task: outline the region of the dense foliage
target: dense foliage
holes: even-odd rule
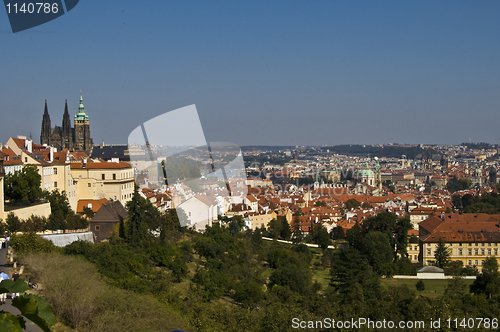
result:
[[[4,185],[5,199],[17,202],[34,202],[43,196],[42,190],[40,185],[41,181],[41,176],[38,172],[36,166],[30,165],[26,165],[20,171],[16,171],[12,174],[8,174],[5,176]]]
[[[108,242],[97,244],[76,241],[62,250],[68,256],[81,256],[84,260],[78,260],[86,270],[96,270],[106,285],[85,273],[83,279],[57,271],[44,274],[43,270],[61,271],[65,257],[44,260],[43,267],[32,268],[42,261],[39,255],[31,259],[29,268],[45,279],[48,289],[54,292],[48,299],[57,314],[69,325],[83,331],[96,331],[107,318],[119,315],[110,321],[118,325],[134,323],[116,310],[129,310],[108,298],[109,293],[125,298],[139,320],[145,310],[164,310],[176,327],[196,331],[292,331],[292,318],[315,321],[327,317],[338,320],[365,317],[374,320],[444,320],[450,317],[497,317],[500,313],[500,282],[495,261],[488,262],[469,292],[462,279],[450,280],[443,296],[432,298],[422,295],[428,284],[410,288],[404,285],[383,287],[380,275],[414,274],[416,267],[406,258],[407,232],[410,222],[391,213],[382,213],[351,229],[341,249],[310,248],[298,241],[294,245],[262,240],[263,233],[273,233],[279,238],[283,229],[283,221],[274,221],[274,229],[258,229],[254,231],[241,231],[239,218],[225,218],[200,234],[181,228],[173,210],[157,217],[158,222],[145,221],[146,234],[134,242],[115,234]],[[77,295],[66,289],[68,277],[75,289],[88,289],[88,279],[95,283],[96,290],[76,294],[96,303],[90,307],[76,301]],[[156,326],[141,320],[143,327],[134,326],[133,330],[164,331],[164,326]],[[154,226],[163,230],[163,235],[156,237],[151,232]],[[144,301],[149,307],[138,305],[134,301]],[[77,280],[87,287],[77,286]],[[75,264],[74,257],[68,257],[70,261]],[[68,303],[74,303],[72,312]],[[124,228],[130,227],[125,220]],[[56,273],[55,281],[50,274]]]

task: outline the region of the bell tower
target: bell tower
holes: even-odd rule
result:
[[[74,149],[78,151],[85,151],[89,152],[92,148],[93,144],[90,134],[89,122],[89,118],[85,111],[83,103],[83,98],[81,93],[79,104],[78,111],[74,118]]]

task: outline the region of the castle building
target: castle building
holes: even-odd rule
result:
[[[46,100],[45,101],[45,105],[42,123],[40,139],[40,144],[44,145],[45,144],[53,147],[60,151],[64,149],[68,149],[71,151],[84,151],[90,154],[93,146],[93,142],[90,136],[89,118],[84,109],[82,94],[80,96],[79,106],[77,114],[74,117],[74,127],[72,128],[66,99],[62,125],[62,127],[56,126],[52,128]]]

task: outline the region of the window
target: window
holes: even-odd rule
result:
[[[105,180],[105,174],[102,174],[102,180]]]
[[[481,265],[484,265],[484,262],[486,261],[482,260],[481,261]]]
[[[459,255],[462,255],[463,254],[462,249],[457,250],[459,251]]]
[[[468,251],[468,255],[472,255],[472,251],[470,248]]]
[[[462,243],[459,243],[459,246],[462,246]]]
[[[25,161],[27,164],[28,160],[28,159],[29,158],[25,157]]]
[[[494,255],[498,255],[498,249],[494,249]]]
[[[477,267],[478,263],[478,260],[475,260],[475,264]]]
[[[485,246],[485,243],[482,243],[482,246]]]
[[[482,249],[481,251],[481,255],[485,255],[485,249]]]
[[[416,255],[414,255],[414,260],[418,260],[418,256]]]
[[[427,255],[431,255],[431,250],[427,250]]]
[[[491,246],[491,243],[488,243],[488,246]]]
[[[113,180],[116,180],[116,174],[113,174]]]
[[[100,231],[100,225],[95,225],[95,231]]]
[[[475,246],[478,246],[478,243],[475,243]]]
[[[475,249],[475,255],[476,255],[480,254],[478,253],[478,249]]]
[[[54,182],[54,187],[57,187],[57,182]]]
[[[88,183],[88,187],[91,187],[91,183]]]
[[[491,255],[491,249],[488,249],[488,255]]]
[[[472,261],[470,259],[468,262],[468,265],[472,265]]]
[[[53,170],[53,174],[56,175],[57,175],[57,168],[54,168]]]

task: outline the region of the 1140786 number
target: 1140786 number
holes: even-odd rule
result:
[[[13,13],[17,14],[18,13],[27,13],[31,14],[35,13],[38,14],[43,13],[47,14],[51,13],[55,14],[59,12],[58,3],[23,3],[19,7],[17,3],[11,4],[7,2],[6,6],[8,14]]]
[[[446,320],[448,324],[448,328],[453,328],[455,329],[461,327],[466,329],[468,328],[472,329],[477,328],[484,328],[488,329],[491,328],[495,329],[498,328],[498,318],[489,319],[491,318],[467,318],[459,319],[457,318],[453,319],[449,318]]]

